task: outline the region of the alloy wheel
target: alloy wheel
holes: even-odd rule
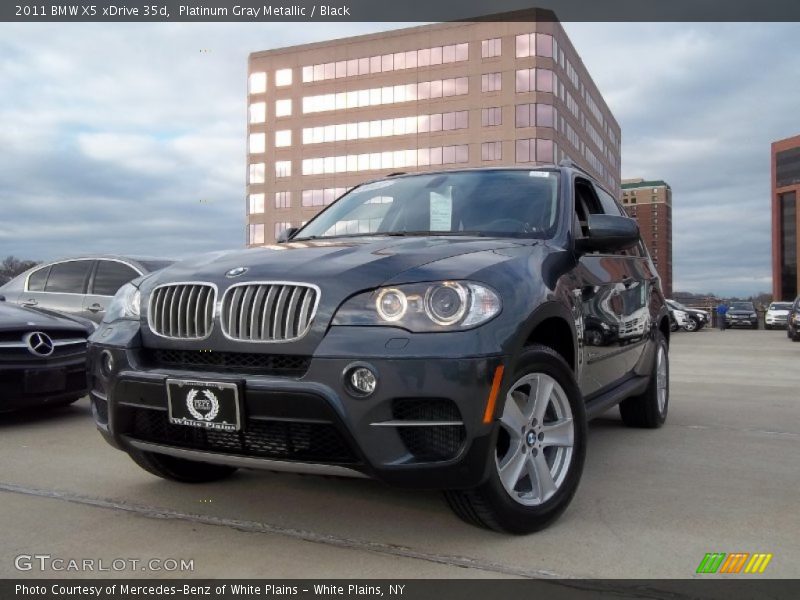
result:
[[[540,505],[550,499],[562,485],[570,469],[575,441],[575,427],[572,412],[566,392],[554,378],[544,373],[532,373],[522,377],[513,384],[508,392],[500,422],[502,429],[498,441],[496,456],[496,467],[503,486],[510,497],[521,504],[528,506]]]

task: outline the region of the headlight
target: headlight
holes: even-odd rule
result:
[[[411,284],[382,288],[355,296],[346,302],[339,308],[333,321],[333,325],[392,325],[416,332],[468,329],[484,323],[496,316],[501,311],[501,301],[497,294],[487,286],[470,282],[446,281],[442,282]]]
[[[121,319],[139,319],[140,315],[140,293],[138,288],[129,283],[121,287],[114,297],[102,321],[108,323]]]

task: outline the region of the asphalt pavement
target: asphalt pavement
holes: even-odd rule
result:
[[[438,493],[399,491],[368,480],[243,471],[226,482],[187,486],[161,480],[141,470],[125,455],[106,445],[95,431],[86,398],[66,408],[0,417],[0,577],[312,577],[468,578],[503,577],[691,578],[706,552],[766,552],[774,555],[763,577],[798,577],[800,560],[800,467],[800,343],[791,343],[782,331],[704,331],[674,334],[671,347],[671,397],[668,424],[656,431],[624,428],[615,408],[591,423],[586,467],[577,495],[562,518],[545,531],[525,537],[508,536],[467,526],[451,514]],[[95,571],[39,570],[53,559],[93,564]],[[173,571],[170,560],[191,562],[192,571]],[[50,559],[16,558],[37,555]]]

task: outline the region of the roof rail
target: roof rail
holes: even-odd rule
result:
[[[588,170],[581,166],[576,163],[569,158],[565,156],[558,164],[558,166],[567,168],[571,168],[580,171],[593,179],[595,178]]]

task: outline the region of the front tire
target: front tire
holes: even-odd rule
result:
[[[235,467],[192,461],[167,455],[141,451],[133,449],[127,452],[134,462],[149,473],[168,480],[184,483],[205,483],[212,482],[227,478],[237,470]]]
[[[667,343],[662,333],[658,331],[655,338],[656,346],[655,357],[648,387],[642,394],[628,398],[619,404],[622,420],[628,427],[650,428],[659,428],[665,423],[669,406],[669,363]]]
[[[698,323],[697,319],[690,317],[687,322],[685,329],[688,332],[693,332],[699,329]]]
[[[449,506],[460,518],[468,523],[506,533],[527,534],[543,529],[559,517],[568,506],[577,489],[585,458],[587,430],[583,398],[571,370],[562,357],[546,346],[534,345],[525,349],[519,359],[505,395],[498,424],[496,443],[489,458],[494,464],[489,479],[479,487],[466,491],[458,490],[445,492]]]

